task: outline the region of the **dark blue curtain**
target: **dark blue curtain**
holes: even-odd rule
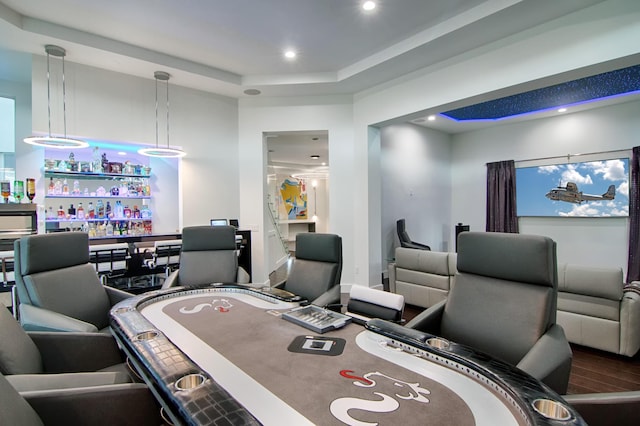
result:
[[[627,273],[627,282],[640,280],[640,147],[634,147],[632,151],[630,188],[629,197],[629,243]]]
[[[486,232],[497,232],[518,233],[518,224],[516,206],[516,185],[515,162],[511,160],[487,163],[487,191],[486,214]]]

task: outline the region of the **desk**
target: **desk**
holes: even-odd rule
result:
[[[237,286],[222,286],[202,289],[177,288],[146,293],[121,302],[111,310],[111,328],[135,368],[149,386],[175,424],[212,424],[224,417],[232,424],[299,425],[310,424],[387,424],[526,425],[580,425],[584,423],[560,397],[544,385],[520,371],[453,343],[446,350],[421,344],[402,334],[406,328],[386,330],[383,322],[370,322],[370,330],[353,323],[319,336],[296,324],[283,320],[279,315],[296,307],[294,303],[278,300],[255,289]],[[557,421],[540,414],[533,406],[557,405],[566,411],[567,421]],[[332,356],[322,349],[335,349],[336,354]]]

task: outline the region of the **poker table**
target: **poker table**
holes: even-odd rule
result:
[[[162,406],[163,414],[172,424],[359,425],[425,425],[580,425],[585,423],[576,412],[548,387],[521,371],[461,345],[381,320],[371,320],[364,326],[346,320],[333,329],[340,314],[331,314],[330,326],[320,330],[317,318],[312,318],[294,299],[258,289],[234,285],[222,285],[203,288],[175,288],[145,293],[120,302],[111,309],[111,327],[132,368],[149,387]],[[308,327],[297,322],[300,315]]]

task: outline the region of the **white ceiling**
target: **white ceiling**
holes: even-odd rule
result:
[[[154,70],[165,70],[173,76],[171,83],[240,98],[246,89],[258,89],[266,96],[294,96],[320,94],[352,94],[595,3],[599,0],[377,0],[378,7],[367,13],[361,9],[361,0],[0,0],[0,48],[44,55],[44,44],[56,44],[67,49],[67,60],[152,79]],[[287,48],[295,49],[299,56],[293,61],[285,60],[282,55]]]
[[[0,0],[0,79],[19,79],[21,74],[15,52],[44,55],[44,44],[56,44],[66,49],[68,61],[151,79],[156,70],[169,71],[173,84],[237,98],[246,97],[245,89],[258,89],[263,96],[290,96],[343,94],[351,95],[572,12],[603,0],[376,0],[377,8],[368,13],[361,9],[362,0],[19,0]],[[319,144],[308,142],[310,134],[279,135],[268,140],[275,145],[271,156],[276,163],[305,163]],[[426,111],[401,119],[452,133],[471,129],[450,123],[415,122],[433,112]],[[294,138],[307,147],[294,158],[280,157],[280,153],[299,151],[278,146]],[[283,51],[290,48],[299,53],[294,61],[284,59]]]

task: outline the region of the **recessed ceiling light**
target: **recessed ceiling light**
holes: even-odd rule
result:
[[[310,158],[314,160],[316,160],[320,158],[320,156],[318,155],[311,155]]]
[[[375,9],[376,5],[377,4],[373,1],[366,1],[362,3],[362,6],[363,10],[368,11]]]
[[[127,155],[127,153],[122,151],[121,151],[117,153],[118,155],[123,156]]]
[[[247,95],[252,95],[252,96],[256,95],[260,95],[261,93],[261,91],[257,89],[247,89],[243,92]]]
[[[292,50],[286,50],[284,54],[285,58],[290,59],[294,59],[296,56],[296,52]]]
[[[435,121],[436,117],[435,115],[430,115],[429,117],[428,115],[428,120],[431,121]]]
[[[326,166],[326,162],[322,162],[321,164],[322,166]]]
[[[563,113],[561,112],[566,112],[567,110],[567,108],[562,108],[558,109],[558,112]]]

